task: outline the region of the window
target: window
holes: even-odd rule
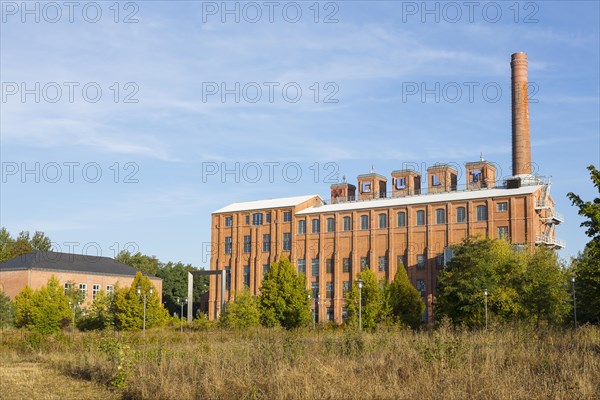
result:
[[[404,267],[405,268],[407,267],[407,263],[404,255],[398,255],[397,258],[397,264],[398,268]]]
[[[431,176],[432,180],[432,186],[441,186],[441,183],[437,174],[434,174]]]
[[[361,228],[362,230],[366,230],[369,229],[369,217],[366,215],[362,215],[360,218],[361,224]]]
[[[305,259],[299,259],[297,262],[298,269],[298,273],[301,274],[306,275],[306,264]]]
[[[292,218],[292,213],[289,211],[287,211],[283,213],[283,218],[284,222],[291,222]]]
[[[249,225],[250,223],[250,216],[248,215],[246,215],[245,220],[246,225]]]
[[[346,273],[350,273],[351,271],[351,259],[349,258],[343,258],[343,272]]]
[[[421,226],[425,225],[425,211],[421,210],[420,210],[416,212],[416,225]]]
[[[312,290],[312,294],[314,303],[315,303],[315,305],[319,295],[319,283],[317,282],[312,282],[311,286]]]
[[[269,212],[267,213],[266,214],[266,221],[267,223],[271,223],[271,213]]]
[[[226,217],[225,218],[225,226],[228,227],[229,227],[233,225],[233,218],[230,216]]]
[[[333,218],[328,218],[327,221],[327,232],[334,232],[335,230],[335,219]]]
[[[343,281],[343,283],[342,287],[343,293],[347,293],[351,291],[351,281]]]
[[[320,231],[320,220],[318,219],[313,219],[311,223],[312,225],[312,233],[319,233]]]
[[[378,218],[379,222],[379,228],[386,228],[387,226],[387,214],[381,213],[383,214],[379,214]]]
[[[501,226],[497,228],[498,236],[498,238],[508,238],[509,234],[508,226]]]
[[[289,233],[283,233],[283,250],[286,251],[290,251],[291,249],[291,233],[287,232]]]
[[[465,207],[458,207],[456,211],[456,222],[458,223],[462,223],[466,222],[466,211]]]
[[[317,258],[313,258],[311,261],[311,268],[312,274],[311,272],[312,277],[319,277],[319,259]]]
[[[369,182],[364,182],[361,187],[362,194],[363,193],[370,193],[371,191],[371,183]]]
[[[326,282],[326,298],[331,299],[333,299],[334,295],[334,287],[333,282]]]
[[[97,295],[100,291],[100,284],[93,284],[93,289],[92,293],[93,295],[93,299],[95,300]]]
[[[225,249],[224,247],[225,254],[231,254],[232,252],[232,237],[225,237]]]
[[[400,227],[405,227],[406,225],[406,213],[402,211],[397,213],[397,226]]]
[[[114,289],[113,285],[107,285],[106,288],[106,294],[110,296],[112,296],[114,293]]]
[[[437,209],[436,210],[436,223],[439,224],[445,224],[445,211],[443,208],[439,208]]]
[[[362,271],[369,268],[369,264],[368,257],[361,257],[360,260],[360,271]]]
[[[330,259],[326,259],[326,273],[333,273],[334,267],[334,259],[332,258],[328,258]]]
[[[417,257],[417,268],[419,269],[423,269],[425,266],[425,255],[423,254],[418,254]]]
[[[378,268],[380,272],[385,272],[387,269],[387,257],[385,256],[380,256],[378,259]]]
[[[351,229],[351,218],[348,216],[347,216],[343,218],[343,230],[346,231],[350,231]]]
[[[470,172],[471,178],[471,183],[476,183],[480,181],[481,181],[481,170],[474,170]]]
[[[244,253],[249,253],[251,250],[251,236],[249,235],[245,235],[244,238],[244,242],[243,249]]]
[[[347,323],[348,321],[348,309],[347,307],[343,307],[342,310],[342,321],[343,323]]]
[[[328,307],[327,310],[327,320],[328,322],[332,322],[334,319],[334,308],[332,307]]]
[[[499,212],[503,212],[508,211],[508,202],[499,202],[501,203],[497,203],[497,211]]]
[[[406,177],[401,177],[403,178],[396,178],[396,189],[398,189],[398,190],[406,188]]]
[[[436,256],[436,266],[441,267],[444,265],[444,255],[443,253]]]
[[[258,225],[263,225],[263,214],[261,213],[254,213],[252,216],[252,224],[257,226]]]
[[[81,294],[84,299],[87,297],[87,285],[85,284],[79,284],[79,290]]]
[[[425,280],[421,279],[420,279],[416,281],[416,288],[420,293],[422,297],[426,297],[427,293],[426,284]]]
[[[305,220],[302,220],[298,221],[298,234],[306,234],[306,222]]]
[[[263,252],[270,252],[271,248],[271,235],[269,234],[263,234]]]
[[[243,267],[243,283],[245,287],[250,287],[250,266],[248,265]]]
[[[270,269],[270,265],[268,264],[263,264],[262,272],[263,274],[263,278],[264,280],[265,276]]]
[[[483,221],[487,220],[487,206],[483,205],[480,205],[476,207],[476,220],[479,221]]]
[[[226,281],[226,290],[230,290],[231,288],[231,267],[229,266],[227,266],[223,269],[225,269]]]
[[[64,293],[67,294],[69,290],[70,290],[72,285],[71,284],[70,282],[66,282],[64,285]]]

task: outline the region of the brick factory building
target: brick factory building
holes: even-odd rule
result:
[[[109,294],[113,292],[116,287],[130,287],[138,271],[130,266],[107,257],[103,257],[44,251],[34,251],[4,262],[0,263],[0,289],[12,299],[27,286],[35,290],[45,285],[52,276],[56,277],[63,286],[72,283],[83,293],[85,299],[83,305],[89,305],[97,293],[102,290]],[[151,275],[143,274],[148,277],[162,300],[162,279]]]
[[[554,203],[550,195],[550,182],[531,174],[530,134],[527,89],[527,59],[525,53],[512,54],[512,177],[499,181],[494,164],[482,159],[465,164],[465,182],[459,184],[459,170],[447,164],[435,164],[422,173],[408,168],[391,172],[391,192],[388,187],[388,178],[373,172],[358,176],[356,185],[346,182],[332,185],[329,205],[318,194],[269,200],[235,203],[215,211],[211,223],[211,270],[226,271],[224,301],[232,301],[235,293],[247,286],[252,294],[259,294],[262,279],[271,262],[285,255],[306,277],[306,287],[312,290],[318,300],[312,304],[318,320],[342,322],[346,315],[344,296],[361,270],[369,267],[380,280],[390,282],[400,266],[406,268],[410,281],[420,292],[427,306],[424,319],[431,320],[438,274],[450,255],[449,246],[461,242],[464,238],[479,234],[490,238],[504,237],[519,246],[543,245],[561,249],[565,244],[555,238],[554,229],[563,219],[554,209]],[[210,281],[209,304],[209,319],[217,319],[222,307],[219,277],[212,275]]]

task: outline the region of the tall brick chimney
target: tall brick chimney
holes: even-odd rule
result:
[[[528,100],[528,64],[526,52],[518,52],[511,55],[512,89],[512,168],[513,176],[526,175],[531,175],[531,156],[530,133],[530,126]]]

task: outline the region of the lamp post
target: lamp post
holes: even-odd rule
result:
[[[484,289],[485,303],[485,323],[486,331],[488,328],[488,293],[487,289]]]
[[[316,326],[317,320],[317,316],[319,311],[320,299],[320,294],[318,293],[315,297],[315,307],[314,322],[315,328]]]
[[[316,325],[315,316],[314,310],[310,311],[312,312],[313,325],[313,329],[314,329]],[[311,295],[309,292],[307,296],[308,297],[309,303],[310,304],[311,299]]]
[[[364,283],[360,278],[357,282],[359,290],[359,331],[363,332],[362,331],[362,288]]]
[[[574,329],[577,329],[577,322],[576,303],[576,299],[575,280],[575,275],[573,274],[571,275],[571,279],[573,294],[573,317]]]
[[[184,304],[187,304],[188,299],[184,299],[182,302],[179,297],[178,299],[177,297],[177,303],[180,304],[181,311],[180,316],[180,332],[183,332],[183,310]]]
[[[146,322],[146,314],[147,298],[147,294],[145,290],[143,294],[142,292],[142,288],[139,286],[137,286],[137,294],[143,298],[143,330],[144,336],[145,338]],[[153,292],[153,287],[150,287],[148,291],[148,292],[151,296]]]
[[[72,314],[72,336],[74,335],[75,325],[76,308],[81,304],[81,301],[77,301],[77,303],[73,303],[70,301],[69,300],[69,305],[71,308],[73,313]]]

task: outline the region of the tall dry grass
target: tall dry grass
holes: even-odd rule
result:
[[[2,347],[23,354],[35,353],[38,358],[66,374],[122,388],[123,398],[144,399],[413,399],[600,399],[600,328],[584,327],[575,332],[549,327],[536,329],[528,326],[497,327],[489,331],[467,331],[443,325],[438,330],[419,332],[392,330],[363,335],[350,331],[291,331],[259,329],[241,332],[215,330],[180,333],[172,330],[149,330],[145,339],[140,333],[82,333],[75,336],[30,343],[16,334],[4,336]]]

